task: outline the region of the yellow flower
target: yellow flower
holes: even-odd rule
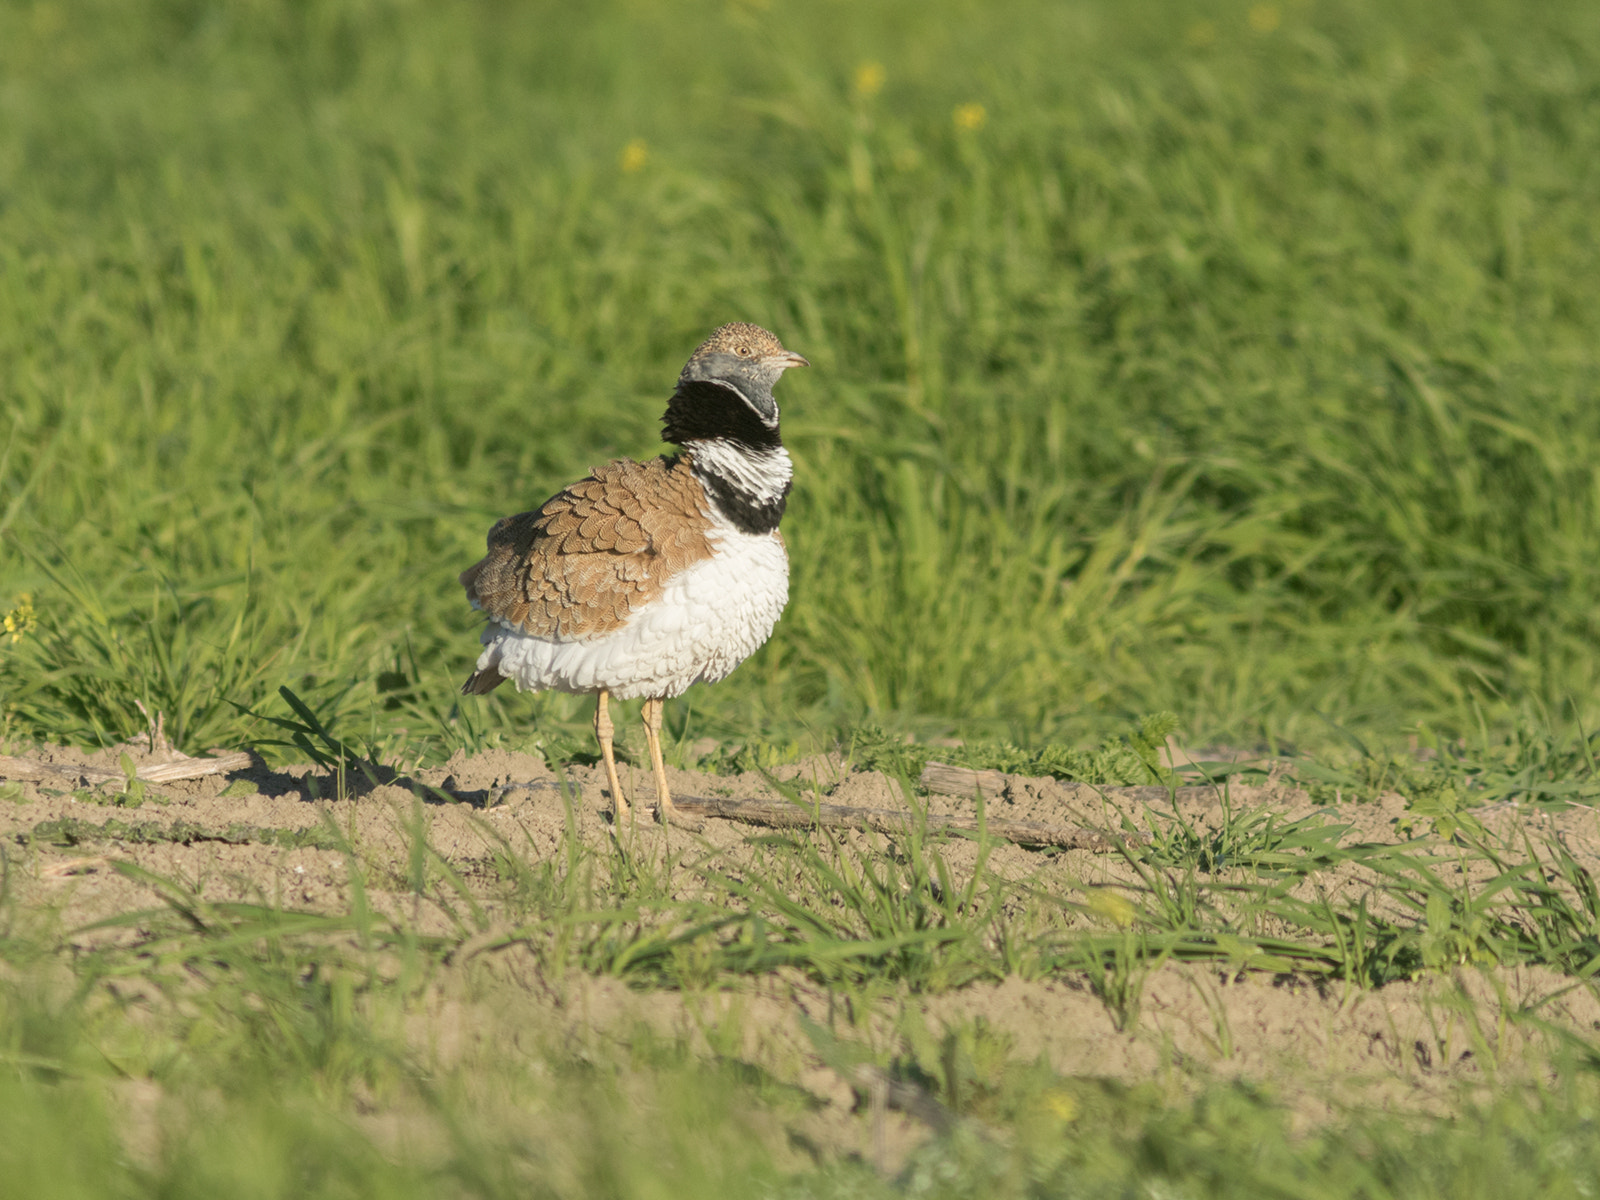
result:
[[[1078,1104],[1072,1093],[1059,1089],[1052,1089],[1044,1093],[1042,1097],[1045,1109],[1064,1122],[1072,1122],[1078,1114]]]
[[[1248,20],[1252,29],[1259,33],[1270,33],[1278,27],[1281,21],[1281,13],[1276,5],[1268,3],[1261,3],[1251,8],[1248,15]]]
[[[881,63],[874,61],[864,61],[858,65],[854,73],[853,86],[855,94],[861,98],[870,98],[881,92],[886,80],[886,71]]]
[[[1102,888],[1091,888],[1085,890],[1085,905],[1095,914],[1121,928],[1126,928],[1132,925],[1137,914],[1134,904],[1123,895],[1113,890]]]
[[[649,151],[646,143],[643,139],[635,138],[627,143],[621,152],[619,163],[621,170],[625,173],[635,173],[643,169],[649,159]]]
[[[9,637],[9,641],[14,644],[36,627],[37,621],[30,595],[24,594],[19,597],[18,606],[0,618],[0,633]]]
[[[981,129],[986,122],[987,114],[985,107],[979,103],[968,103],[955,107],[952,115],[955,126],[960,130],[974,131]]]
[[[1186,39],[1189,44],[1196,47],[1203,47],[1211,44],[1215,41],[1217,32],[1215,23],[1209,20],[1199,20],[1191,24],[1186,32]]]

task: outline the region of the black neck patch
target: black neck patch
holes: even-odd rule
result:
[[[777,529],[786,506],[786,498],[792,486],[792,480],[786,480],[780,493],[775,497],[763,500],[755,497],[724,476],[703,470],[695,471],[718,511],[743,533],[754,535],[770,533]]]
[[[706,380],[693,380],[680,383],[670,400],[663,421],[663,440],[682,446],[697,440],[722,440],[755,450],[775,449],[781,445],[778,430],[767,426],[738,392],[728,385]]]

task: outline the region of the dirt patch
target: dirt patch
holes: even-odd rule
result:
[[[593,1039],[626,1041],[642,1029],[753,1064],[810,1097],[802,1124],[815,1145],[853,1151],[860,1142],[861,1089],[821,1055],[806,1021],[862,1044],[888,1065],[908,1038],[980,1026],[1020,1060],[1042,1059],[1063,1074],[1171,1084],[1238,1076],[1270,1088],[1307,1123],[1354,1103],[1443,1112],[1477,1086],[1543,1070],[1551,1038],[1600,1034],[1600,1009],[1591,990],[1553,972],[1520,968],[1437,972],[1370,991],[1285,976],[1172,964],[1133,980],[1134,999],[1119,1008],[1091,989],[1084,973],[976,984],[927,996],[888,988],[868,1008],[786,971],[700,991],[642,992],[612,978],[544,977],[532,952],[512,945],[462,957],[416,1017],[409,1039],[442,1060],[489,1053],[533,1030],[572,1047]],[[576,840],[601,876],[639,857],[656,865],[677,897],[705,886],[693,867],[711,860],[731,874],[752,866],[763,830],[711,819],[694,832],[636,821],[614,830],[599,767],[552,768],[537,756],[495,750],[408,775],[265,767],[147,788],[138,808],[116,787],[30,780],[0,785],[0,829],[15,892],[35,919],[56,922],[77,941],[138,935],[85,929],[96,920],[162,905],[160,886],[114,867],[127,862],[212,900],[246,900],[318,912],[346,912],[354,869],[373,907],[405,917],[419,932],[448,933],[453,925],[445,909],[421,903],[407,876],[429,854],[453,871],[496,927],[511,858],[531,867],[560,862]],[[1326,807],[1288,786],[1186,792],[1176,799],[1009,776],[985,803],[994,817],[1182,839],[1214,848],[1243,830],[1281,830],[1299,821],[1341,847],[1409,843],[1430,849],[1430,870],[1470,883],[1499,869],[1438,839],[1416,841],[1400,797]],[[668,771],[678,794],[774,799],[795,788],[835,804],[885,810],[925,806],[930,818],[976,813],[978,797],[906,795],[899,781],[820,755],[765,776]],[[988,863],[1003,877],[1061,896],[1140,884],[1137,867],[1121,854],[991,846]],[[1561,845],[1583,869],[1600,872],[1600,831],[1594,811],[1503,807],[1476,816],[1505,854],[1525,863],[1528,846]],[[20,750],[42,762],[116,767],[124,751],[138,764],[161,754],[135,746],[85,756],[56,746]],[[1357,894],[1374,883],[1372,868],[1341,862],[1298,890]],[[950,838],[939,847],[956,879],[974,868],[981,850],[973,838]],[[622,784],[641,801],[652,799],[649,772],[626,767]],[[919,1121],[902,1113],[883,1138],[909,1146]],[[889,850],[893,839],[880,834],[832,833],[847,842]]]

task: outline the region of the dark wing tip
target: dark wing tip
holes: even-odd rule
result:
[[[506,677],[502,675],[496,670],[492,669],[477,671],[465,681],[460,690],[462,694],[472,695],[477,694],[487,694],[504,682]]]

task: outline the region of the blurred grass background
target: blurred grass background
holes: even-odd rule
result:
[[[678,735],[823,740],[865,719],[907,731],[1081,742],[1155,708],[1178,712],[1187,738],[1318,745],[1343,730],[1373,741],[1507,729],[1523,714],[1593,728],[1600,472],[1600,7],[1575,0],[1042,3],[545,3],[41,2],[0,4],[0,612],[32,597],[34,627],[0,643],[0,734],[104,742],[143,728],[142,701],[189,751],[264,737],[280,684],[392,752],[425,757],[587,720],[583,701],[509,695],[456,705],[477,630],[456,583],[494,517],[529,507],[609,456],[654,454],[658,416],[682,359],[712,325],[737,317],[767,324],[814,362],[779,393],[800,477],[785,531],[794,564],[793,600],[770,645],[729,680],[670,707]]]

